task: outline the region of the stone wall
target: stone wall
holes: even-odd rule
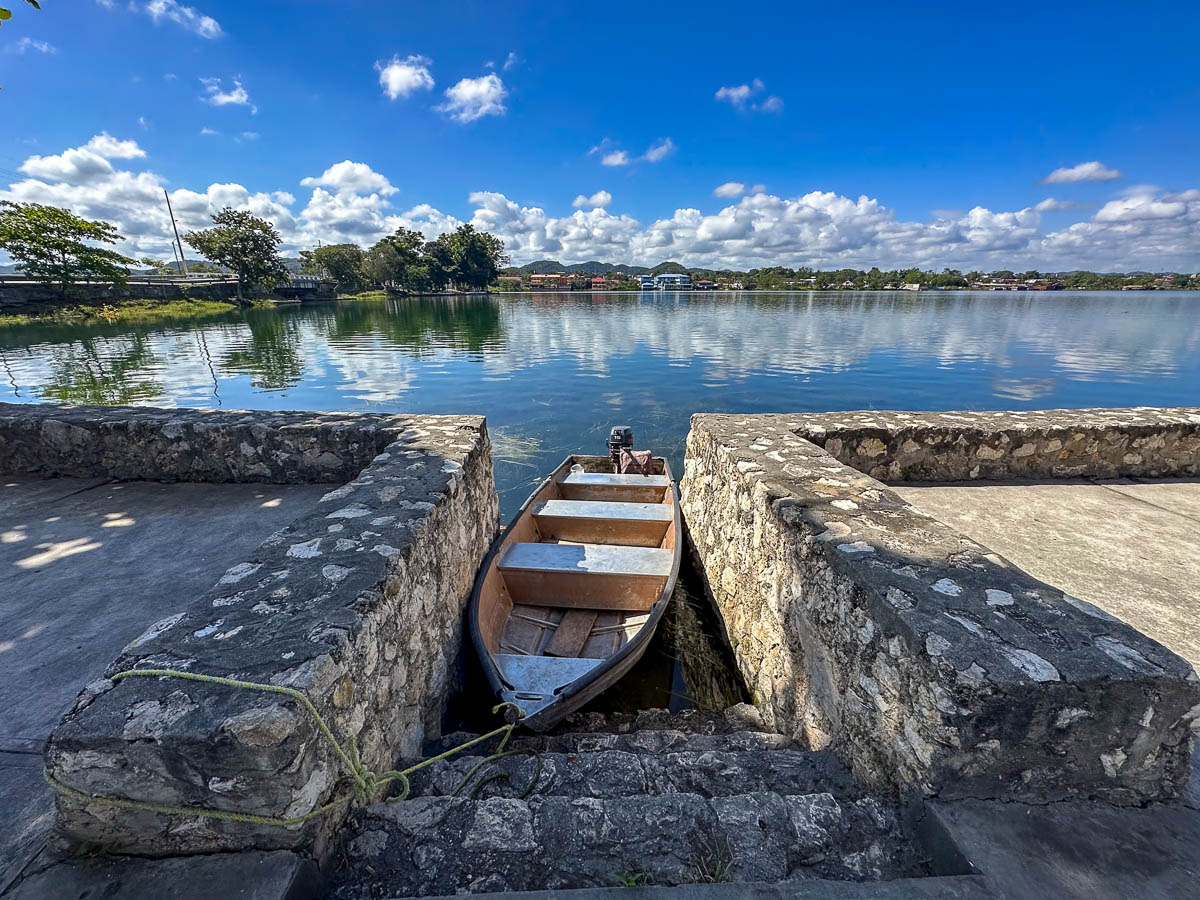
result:
[[[380,451],[404,432],[411,418],[401,416],[335,413],[178,410],[118,407],[77,407],[0,403],[0,473],[46,476],[107,477],[123,480],[284,483],[347,482],[363,470]]]
[[[883,481],[962,481],[978,479],[1037,479],[1079,477],[1156,477],[1200,474],[1200,408],[1135,408],[1027,411],[945,412],[858,411],[795,416],[797,434],[823,447],[842,462]]]
[[[859,776],[874,785],[894,784],[929,795],[1043,800],[1070,797],[1100,797],[1127,805],[1175,795],[1187,779],[1192,732],[1200,712],[1200,683],[1186,662],[1132,628],[1034,578],[952,529],[912,508],[884,485],[799,434],[815,435],[818,424],[847,417],[696,415],[687,442],[682,508],[709,587],[726,624],[740,670],[765,718],[778,729],[817,748],[830,746],[843,752]],[[870,440],[900,448],[904,441],[853,418],[853,439],[827,424],[821,438],[844,453],[874,452]],[[922,476],[936,478],[942,472],[927,463]],[[900,414],[870,414],[876,423]]]
[[[304,692],[343,743],[355,738],[364,763],[376,772],[390,769],[398,758],[417,755],[423,738],[440,733],[446,679],[461,641],[463,611],[476,570],[497,529],[498,510],[485,420],[467,416],[349,416],[178,411],[5,409],[0,417],[0,457],[16,461],[15,470],[94,475],[106,459],[116,477],[211,478],[215,480],[352,480],[327,492],[316,509],[275,533],[201,597],[179,604],[184,611],[148,627],[108,668],[106,677],[130,668],[169,668],[291,687]],[[51,776],[78,792],[167,805],[206,807],[268,816],[299,817],[350,791],[344,770],[304,709],[283,697],[170,678],[132,678],[114,682],[105,677],[89,685],[47,743],[46,766]],[[347,806],[293,829],[132,810],[59,796],[55,843],[63,850],[98,845],[128,854],[161,855],[257,848],[310,847],[320,856]]]
[[[67,304],[91,304],[116,303],[128,299],[173,300],[199,300],[220,301],[233,300],[236,296],[236,284],[232,282],[204,284],[148,283],[131,282],[119,290],[107,285],[77,285]],[[0,311],[17,312],[28,306],[59,306],[63,302],[57,289],[35,282],[2,282],[0,286]]]

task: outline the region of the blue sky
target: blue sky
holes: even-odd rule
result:
[[[285,2],[214,0],[45,0],[41,13],[19,3],[0,38],[0,197],[58,203],[119,224],[131,253],[170,256],[164,217],[152,198],[165,185],[191,228],[226,202],[274,219],[291,250],[323,240],[368,243],[400,224],[434,233],[469,220],[501,234],[517,262],[543,257],[653,263],[667,257],[700,264],[1035,266],[1200,269],[1200,68],[1187,46],[1200,14],[1187,4],[927,4],[912,10],[901,4],[634,4]]]

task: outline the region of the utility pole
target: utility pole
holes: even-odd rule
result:
[[[164,187],[164,194],[175,235],[176,243],[178,244],[181,269],[184,276],[188,275],[185,256],[179,236],[168,193]]]

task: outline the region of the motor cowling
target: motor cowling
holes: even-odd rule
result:
[[[610,458],[615,465],[618,463],[622,449],[632,449],[634,444],[633,429],[629,426],[622,425],[612,427],[606,443]]]

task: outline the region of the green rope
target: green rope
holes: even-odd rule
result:
[[[349,803],[370,804],[381,789],[395,782],[400,782],[402,792],[388,801],[399,802],[408,798],[410,791],[410,775],[426,767],[502,734],[502,739],[496,751],[471,770],[471,776],[484,764],[502,756],[512,755],[503,751],[518,723],[510,723],[403,770],[391,770],[378,775],[362,764],[355,737],[350,737],[345,748],[338,742],[328,724],[305,694],[293,688],[168,669],[134,669],[120,672],[110,677],[114,683],[130,677],[152,677],[175,678],[285,696],[301,704],[311,716],[321,734],[332,748],[355,785],[352,792],[323,805],[302,816],[290,817],[269,816],[200,807],[176,806],[82,792],[62,783],[47,769],[43,769],[43,778],[50,787],[62,795],[85,804],[96,804],[168,815],[207,818],[267,826],[296,827]],[[505,701],[493,707],[493,715],[511,706],[520,720],[524,712],[515,704]]]
[[[534,770],[531,780],[523,792],[514,799],[524,800],[531,794],[539,781],[542,769],[542,761],[541,756],[537,751],[529,749],[521,749],[504,752],[501,748],[491,755],[481,760],[462,777],[450,796],[457,796],[476,774],[488,764],[502,758],[520,755],[531,755],[534,759]],[[486,785],[494,781],[509,778],[512,773],[508,771],[498,771],[480,780],[468,795],[468,799],[474,799]]]

